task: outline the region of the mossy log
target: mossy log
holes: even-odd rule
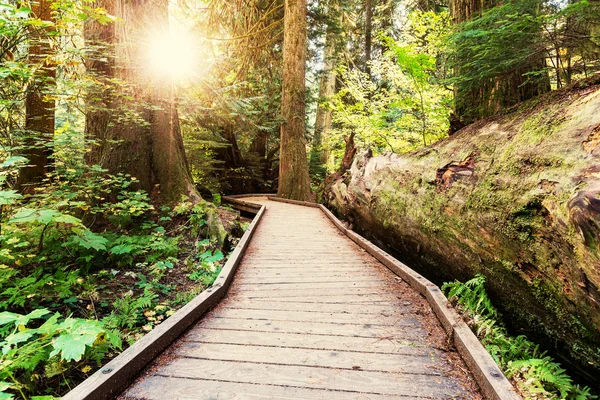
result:
[[[351,222],[356,230],[366,235],[412,267],[438,283],[455,279],[466,280],[481,272],[489,277],[489,291],[516,333],[526,333],[560,356],[592,381],[600,375],[600,170],[600,85],[590,85],[548,95],[509,114],[473,124],[445,140],[416,152],[403,155],[391,154],[373,157],[367,151],[358,155],[349,171],[329,183],[322,200],[339,214]]]

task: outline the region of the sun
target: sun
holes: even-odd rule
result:
[[[154,33],[148,40],[147,55],[147,68],[152,75],[160,79],[168,79],[174,82],[182,82],[187,81],[197,76],[200,67],[198,58],[199,52],[199,43],[193,36],[188,33],[182,32],[169,32]]]

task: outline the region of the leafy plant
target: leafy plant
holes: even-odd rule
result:
[[[469,323],[485,347],[508,377],[512,379],[526,399],[544,399],[557,398],[569,400],[582,400],[598,398],[591,394],[589,388],[576,385],[568,374],[556,361],[523,335],[512,337],[500,321],[500,315],[497,310],[492,304],[485,289],[486,276],[479,274],[472,279],[464,283],[458,282],[445,283],[442,288],[450,300],[455,302],[460,306],[460,310],[469,318]]]
[[[217,262],[222,261],[224,257],[223,253],[219,250],[213,252],[209,250],[199,255],[200,264],[196,266],[194,271],[187,276],[193,281],[199,281],[205,287],[212,285],[219,274],[221,269],[217,264]]]
[[[120,348],[122,344],[119,336],[106,329],[99,322],[68,317],[63,319],[58,312],[50,316],[51,312],[46,309],[37,309],[26,315],[7,312],[0,313],[0,327],[10,328],[2,338],[0,344],[2,351],[0,358],[0,399],[13,399],[16,392],[22,399],[27,399],[35,381],[42,377],[50,378],[65,371],[70,363],[78,362],[85,358],[98,361],[109,348]]]

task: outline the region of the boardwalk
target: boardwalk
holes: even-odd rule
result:
[[[226,298],[162,356],[122,395],[120,399],[327,399],[480,399],[470,374],[458,356],[448,345],[448,341],[426,301],[406,284],[346,237],[317,209],[254,198],[245,200],[267,204],[267,210],[239,268],[233,285]]]

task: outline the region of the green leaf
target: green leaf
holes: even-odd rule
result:
[[[224,257],[223,253],[219,250],[217,250],[212,256],[208,257],[203,261],[205,261],[209,263],[213,263],[217,261],[220,261],[224,259]]]
[[[2,352],[5,356],[14,346],[20,344],[18,343],[23,343],[27,341],[35,335],[35,331],[26,331],[22,332],[17,332],[6,337],[5,341],[1,343],[3,344]]]
[[[15,204],[17,201],[23,198],[16,190],[10,190],[6,191],[0,191],[0,206],[5,205]]]
[[[122,349],[122,340],[120,335],[119,332],[110,331],[106,331],[106,338],[109,343],[114,347],[120,349]]]
[[[11,167],[20,166],[25,164],[29,161],[27,158],[20,156],[12,156],[5,160],[4,162],[0,163],[0,169],[10,168]]]
[[[0,326],[16,321],[19,317],[21,315],[9,312],[3,312],[1,313],[0,314]]]
[[[8,221],[11,223],[38,223],[43,225],[47,225],[53,222],[77,225],[81,225],[81,220],[70,215],[64,214],[58,211],[49,209],[44,209],[38,210],[26,208],[22,208],[15,214],[13,218]]]
[[[129,244],[121,244],[123,245],[118,245],[113,247],[110,249],[110,253],[117,255],[126,254],[128,254],[132,252],[135,248],[135,247]]]
[[[54,350],[50,353],[50,357],[60,354],[61,359],[65,361],[80,361],[85,353],[87,346],[92,346],[99,336],[99,332],[90,332],[88,333],[68,333],[60,336],[54,340],[53,345]]]
[[[46,309],[37,309],[26,315],[22,315],[9,312],[4,312],[0,313],[0,326],[10,323],[14,322],[15,326],[21,325],[26,326],[30,320],[34,319],[38,319],[50,313],[50,311]]]
[[[102,236],[94,233],[87,229],[74,229],[74,232],[78,234],[72,239],[74,243],[86,249],[93,249],[97,251],[102,251],[106,250],[106,245],[108,242],[108,240]]]

